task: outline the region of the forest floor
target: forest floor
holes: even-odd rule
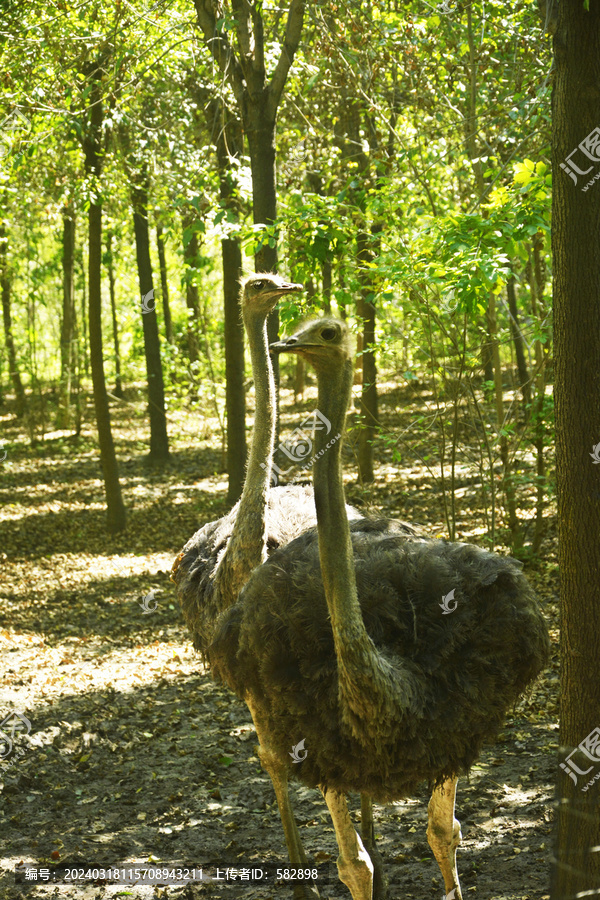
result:
[[[103,900],[112,896],[182,898],[292,898],[289,885],[226,880],[163,886],[90,884],[14,883],[17,864],[81,868],[202,866],[206,869],[285,867],[287,856],[272,787],[257,758],[255,735],[247,708],[205,672],[191,646],[168,574],[175,556],[197,528],[225,512],[225,479],[215,423],[192,410],[170,413],[173,461],[161,470],[149,468],[145,460],[147,432],[142,398],[132,389],[125,402],[111,406],[128,522],[127,531],[117,537],[106,534],[103,487],[89,400],[80,437],[52,431],[33,444],[6,406],[0,418],[6,458],[0,464],[0,678],[0,729],[13,728],[16,712],[25,717],[11,750],[0,748],[0,899],[55,896]],[[553,639],[552,665],[509,716],[498,740],[459,783],[457,810],[464,834],[458,863],[465,900],[542,900],[549,896],[557,725],[557,592],[555,530],[551,517],[540,558],[525,568],[540,597]],[[421,457],[403,444],[401,459],[393,458],[391,442],[378,442],[376,482],[366,490],[357,485],[351,440],[345,450],[349,500],[366,508],[425,525],[431,535],[445,535],[440,489]],[[377,838],[388,876],[390,900],[441,898],[444,892],[439,870],[426,841],[427,789],[425,784],[414,798],[375,808]],[[337,880],[335,835],[323,799],[317,792],[293,785],[293,804],[304,846],[322,881],[321,897],[348,900],[350,892]],[[386,386],[381,402],[382,420],[390,433],[404,433],[423,413],[426,391]],[[485,529],[476,480],[466,466],[458,474],[457,538],[481,542]],[[284,391],[283,420],[291,429],[315,407],[312,387],[301,406],[292,407],[290,394]],[[360,820],[359,798],[350,798],[354,818]]]

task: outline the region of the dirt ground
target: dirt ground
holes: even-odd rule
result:
[[[272,786],[255,753],[256,738],[247,708],[203,670],[190,644],[168,573],[179,548],[200,525],[223,514],[225,480],[209,426],[199,430],[193,414],[172,415],[173,462],[160,472],[148,468],[144,460],[146,434],[142,403],[134,398],[113,410],[125,503],[129,512],[127,532],[113,538],[105,532],[103,490],[94,431],[88,419],[78,440],[53,432],[32,447],[7,409],[2,412],[2,432],[8,456],[0,465],[0,651],[1,655],[0,720],[22,714],[31,725],[15,732],[13,749],[0,760],[0,899],[58,896],[102,900],[111,896],[181,898],[219,897],[292,898],[291,887],[275,883],[198,882],[193,885],[15,884],[16,865],[95,867],[134,865],[257,868],[262,864],[285,867],[287,856]],[[456,811],[464,834],[458,860],[464,896],[473,900],[543,900],[549,896],[557,732],[557,584],[552,521],[540,560],[526,569],[538,592],[553,638],[553,663],[509,717],[497,743],[486,750],[468,778],[460,781]],[[389,881],[391,900],[441,898],[444,892],[439,870],[426,841],[427,785],[415,797],[375,809],[377,838]],[[408,455],[395,465],[382,447],[376,483],[366,492],[356,486],[351,457],[348,461],[349,499],[428,526],[431,534],[443,533],[439,499],[419,463]],[[305,849],[319,872],[322,898],[349,898],[349,891],[337,880],[335,835],[323,799],[317,792],[293,785],[293,804]],[[465,474],[459,537],[480,533],[470,481]],[[283,407],[290,423],[312,409],[309,396],[302,410]],[[382,405],[389,416],[396,415],[396,398],[390,393]],[[355,820],[360,821],[359,797],[350,798]]]

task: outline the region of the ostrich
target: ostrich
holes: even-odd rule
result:
[[[349,332],[343,322],[325,318],[302,328],[295,336],[271,346],[274,351],[300,353],[317,370],[319,411],[332,422],[331,434],[316,433],[314,488],[318,526],[276,551],[249,579],[236,604],[222,617],[208,653],[216,676],[224,680],[250,706],[263,751],[309,786],[321,788],[332,817],[339,849],[338,872],[355,900],[371,900],[374,867],[351,821],[344,795],[352,789],[382,802],[408,797],[420,782],[429,781],[434,786],[429,805],[428,841],[442,872],[446,893],[462,900],[455,855],[462,835],[454,814],[457,776],[468,771],[484,743],[494,738],[508,710],[545,665],[549,650],[548,634],[534,594],[517,562],[467,544],[427,539],[403,533],[394,521],[372,518],[349,523],[345,512],[341,460],[341,439],[352,383],[352,367]],[[289,749],[304,739],[306,759],[292,767]],[[453,590],[457,606],[451,615],[442,615],[439,602]]]
[[[220,615],[232,605],[253,569],[265,560],[267,553],[285,544],[316,523],[312,489],[303,486],[269,487],[275,428],[275,390],[266,332],[266,318],[282,295],[303,289],[301,285],[287,282],[277,275],[262,273],[248,277],[242,284],[241,309],[250,349],[256,396],[255,420],[245,484],[240,500],[227,515],[202,527],[187,543],[175,561],[171,573],[195,647],[204,660]],[[262,760],[272,778],[285,829],[286,841],[292,865],[306,865],[306,860],[289,804],[286,777],[273,770],[271,759]],[[355,509],[347,507],[348,516],[354,520],[360,516]],[[295,896],[306,896],[299,887]]]

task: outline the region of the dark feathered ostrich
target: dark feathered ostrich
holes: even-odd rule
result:
[[[283,295],[303,288],[274,274],[263,273],[247,277],[241,287],[241,309],[249,346],[255,387],[255,419],[245,483],[241,499],[227,515],[202,527],[187,543],[173,565],[172,576],[195,647],[206,661],[206,651],[212,641],[219,616],[232,605],[253,569],[266,559],[267,554],[284,545],[316,523],[312,488],[300,486],[269,488],[274,442],[276,409],[273,373],[268,348],[266,322],[268,315]],[[268,757],[262,760],[272,778],[284,825],[286,841],[292,864],[300,866],[306,863],[289,802],[286,771],[280,772]],[[358,512],[349,506],[346,511],[351,518],[359,518]],[[304,895],[300,889],[295,894]]]
[[[396,523],[381,519],[362,519],[349,525],[345,510],[341,463],[341,437],[352,384],[352,363],[348,329],[341,321],[325,319],[309,325],[272,349],[302,354],[316,369],[318,380],[318,410],[332,422],[331,433],[316,433],[314,484],[318,526],[274,553],[250,578],[236,605],[223,618],[209,654],[214,670],[250,705],[264,754],[269,754],[281,769],[290,769],[307,785],[321,787],[333,819],[339,848],[338,870],[355,900],[371,900],[373,865],[352,825],[344,795],[354,789],[381,801],[404,798],[423,780],[435,784],[429,807],[428,840],[442,872],[446,892],[461,900],[456,861],[461,829],[454,815],[457,776],[470,768],[484,743],[494,738],[508,710],[545,665],[549,650],[548,634],[534,594],[516,561],[465,544],[417,538],[398,531]],[[304,739],[307,756],[301,764],[291,765],[290,748]],[[439,602],[453,590],[456,607],[452,614],[444,615]]]

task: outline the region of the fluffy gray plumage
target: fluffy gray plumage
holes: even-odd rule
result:
[[[352,721],[343,718],[338,695],[338,672],[332,629],[322,584],[316,528],[279,549],[253,573],[235,605],[222,615],[208,653],[214,675],[228,684],[240,698],[249,697],[268,728],[270,744],[281,760],[289,760],[290,773],[309,786],[323,785],[341,791],[361,791],[382,802],[407,796],[424,780],[436,783],[469,770],[484,743],[494,738],[508,710],[547,662],[550,642],[539,605],[517,561],[492,554],[473,545],[426,539],[407,534],[403,524],[381,519],[361,519],[350,524],[359,599],[365,626],[386,671],[402,689],[401,707],[392,716],[377,708],[378,691],[374,690],[370,707]],[[303,738],[308,755],[301,764],[292,764],[288,753]],[[457,610],[444,616],[439,603],[454,588]]]
[[[176,560],[172,573],[172,579],[176,584],[186,623],[191,632],[194,646],[206,660],[206,652],[213,639],[214,624],[222,611],[222,601],[213,589],[213,577],[218,564],[226,550],[238,512],[239,502],[223,517],[200,528],[186,544]],[[316,516],[312,486],[291,485],[271,488],[268,495],[267,526],[267,554],[285,545],[316,524]],[[350,520],[357,520],[361,516],[356,509],[347,504],[347,512]],[[410,526],[404,525],[405,531],[411,531]]]

